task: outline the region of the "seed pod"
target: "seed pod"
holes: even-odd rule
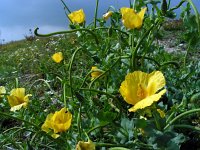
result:
[[[164,16],[165,14],[166,16],[167,8],[168,10],[167,5],[167,1],[165,0],[163,0],[161,6],[161,10]]]

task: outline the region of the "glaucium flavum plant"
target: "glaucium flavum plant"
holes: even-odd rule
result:
[[[122,96],[127,103],[133,105],[129,110],[129,112],[134,112],[140,109],[143,109],[147,107],[152,105],[153,103],[158,101],[161,97],[162,95],[166,93],[166,89],[161,90],[165,85],[165,79],[161,71],[155,71],[151,73],[150,74],[139,71],[135,71],[132,73],[127,74],[124,81],[122,82],[119,90]]]

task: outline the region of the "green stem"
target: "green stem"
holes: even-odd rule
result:
[[[60,34],[73,33],[79,31],[85,31],[89,33],[93,36],[96,43],[96,44],[100,44],[99,43],[98,39],[95,33],[89,29],[83,28],[71,30],[64,31],[60,31],[47,34],[39,34],[38,32],[39,28],[38,27],[34,30],[34,34],[39,37],[47,37]]]
[[[154,118],[156,125],[157,129],[161,131],[161,127],[159,122],[159,118],[157,112],[152,112],[152,114]]]
[[[136,61],[137,57],[136,59],[137,55],[137,51],[139,48],[141,44],[144,39],[149,33],[152,29],[154,27],[160,22],[158,21],[156,21],[156,23],[150,26],[148,30],[144,33],[137,43],[136,47],[134,49],[133,47],[131,51],[133,52],[131,52],[132,56],[131,62],[132,60],[131,65],[132,63],[131,70],[131,71],[135,71],[137,68],[137,63]]]
[[[159,62],[158,63],[155,59],[145,56],[137,56],[137,58],[142,59],[140,58],[149,60],[153,61],[159,68],[161,66]]]
[[[98,11],[99,0],[96,0],[96,6],[95,11],[94,24],[94,28],[96,28],[97,15]]]
[[[193,8],[195,13],[197,25],[198,25],[198,30],[200,36],[200,16],[196,7],[192,1],[193,0],[187,0]]]
[[[79,136],[78,134],[80,140],[82,135],[81,128],[81,106],[82,108],[81,102],[79,107],[77,120],[78,130]]]
[[[95,146],[98,147],[116,147],[125,146],[121,144],[116,144],[106,143],[95,143]]]
[[[169,116],[166,121],[167,124],[172,118],[173,116],[174,118],[175,111],[173,111]]]
[[[40,129],[37,125],[31,122],[24,120],[20,118],[15,117],[11,115],[1,112],[0,111],[0,115],[4,116],[5,118],[5,116],[19,121],[23,122],[35,127],[35,128]]]
[[[176,124],[178,125],[173,125],[174,128],[186,128],[198,131],[199,132],[200,132],[200,128],[199,127],[195,127],[190,125],[186,125]]]
[[[90,129],[87,133],[88,134],[89,134],[93,131],[99,128],[107,126],[109,123],[107,123],[105,124],[96,126]]]
[[[85,77],[80,87],[81,89],[83,87],[86,81],[86,80],[90,75],[93,71],[92,71],[88,72],[88,73]]]
[[[62,4],[64,5],[64,9],[66,9],[70,15],[71,12],[63,0],[61,0]],[[65,12],[66,16],[71,23],[73,23],[66,12],[65,10]]]
[[[68,13],[72,13],[71,12],[63,0],[61,0],[61,1],[66,9],[67,9]]]
[[[198,109],[196,109],[190,110],[180,114],[180,115],[177,116],[173,119],[165,126],[164,130],[165,130],[172,124],[179,119],[183,117],[192,113],[200,112],[200,108]]]
[[[63,99],[65,108],[67,108],[66,99],[66,83],[63,83]]]
[[[177,63],[179,62],[173,61],[169,61],[167,62],[163,62],[165,63],[161,64],[161,67],[168,65],[173,65],[177,68],[180,68],[179,64]]]
[[[136,0],[134,0],[132,6],[133,4],[132,8],[135,10],[136,5],[134,4],[136,4]]]
[[[19,88],[19,82],[18,78],[15,78],[15,88]]]
[[[192,39],[190,39],[188,45],[184,58],[184,63],[183,64],[185,69],[186,66],[187,56],[189,52],[191,44]]]
[[[71,91],[71,96],[73,100],[73,94],[72,81],[72,66],[75,59],[75,57],[78,51],[82,49],[82,47],[78,48],[73,54],[69,65],[69,83]]]
[[[186,0],[182,0],[178,5],[170,9],[169,11],[172,11],[179,8],[181,5],[182,7],[182,5],[185,1]]]
[[[121,33],[122,33],[127,36],[129,36],[129,34],[117,28],[112,28],[113,30],[118,31]],[[106,29],[105,30],[110,29],[107,27],[98,27],[92,30]]]

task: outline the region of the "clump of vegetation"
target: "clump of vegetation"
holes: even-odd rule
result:
[[[0,65],[0,117],[0,148],[5,149],[74,149],[81,150],[108,149],[112,150],[145,149],[189,149],[196,149],[200,147],[200,110],[199,106],[200,90],[200,69],[198,48],[200,32],[200,23],[197,10],[194,16],[188,13],[190,9],[183,10],[181,27],[186,31],[181,38],[186,44],[186,50],[179,52],[174,51],[170,53],[157,43],[159,33],[162,29],[166,19],[173,16],[173,10],[178,9],[186,0],[181,1],[179,5],[170,8],[169,2],[163,1],[160,9],[158,3],[161,1],[130,1],[130,6],[117,9],[110,7],[101,18],[97,18],[99,0],[97,0],[93,24],[86,24],[84,9],[71,11],[65,2],[61,0],[71,25],[69,30],[45,34],[39,34],[39,28],[35,29],[34,41],[25,40],[6,44],[1,46]],[[196,9],[191,0],[187,0],[187,6]],[[152,13],[147,13],[147,9],[150,4],[152,9]],[[188,39],[192,32],[194,38]],[[192,17],[193,25],[189,26]]]

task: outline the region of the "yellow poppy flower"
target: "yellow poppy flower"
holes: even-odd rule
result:
[[[73,23],[77,23],[80,24],[84,22],[85,20],[85,14],[83,10],[84,9],[79,9],[81,10],[75,11],[73,12],[68,15],[68,16]]]
[[[109,11],[103,15],[103,19],[106,20],[107,20],[112,16],[113,12],[111,11]]]
[[[56,133],[67,131],[65,130],[68,130],[71,125],[72,115],[66,108],[62,108],[60,111],[56,111],[54,114],[52,113],[49,114],[46,119],[44,123],[41,128],[42,128],[42,130],[48,133],[49,133],[52,129],[54,133],[52,135],[53,138],[58,138],[59,136],[60,135]]]
[[[63,56],[62,52],[58,52],[52,55],[52,60],[53,58],[54,62],[59,63],[63,60]]]
[[[99,71],[94,71],[98,69],[98,67],[94,66],[93,66],[91,70],[92,71],[93,71],[91,74],[92,79],[90,80],[92,80],[101,75],[103,73]]]
[[[166,89],[164,89],[159,92],[158,91],[164,87],[166,83],[165,84],[165,79],[161,71],[155,71],[151,73],[150,74],[139,71],[134,71],[136,72],[130,73],[125,77],[125,81],[122,82],[119,90],[121,94],[125,101],[129,104],[134,105],[134,106],[129,109],[129,112],[134,112],[138,110],[138,109],[142,109],[152,105],[154,102],[158,101],[161,97],[166,91]]]
[[[76,146],[76,150],[95,150],[95,144],[90,140],[87,142],[79,141],[77,145]]]
[[[15,111],[21,109],[22,107],[26,108],[28,104],[29,100],[29,98],[28,97],[33,95],[29,94],[25,95],[25,88],[17,88],[12,90],[11,91],[9,96],[7,96],[8,100],[9,103],[11,107],[10,111]]]
[[[125,7],[124,7],[120,9],[122,16],[122,21],[125,27],[131,29],[137,28],[138,29],[142,26],[143,22],[144,16],[145,13],[147,8],[146,7],[141,9],[142,10],[138,13],[135,12],[134,9],[129,8]]]
[[[3,97],[6,92],[6,90],[4,86],[0,86],[0,98]]]

